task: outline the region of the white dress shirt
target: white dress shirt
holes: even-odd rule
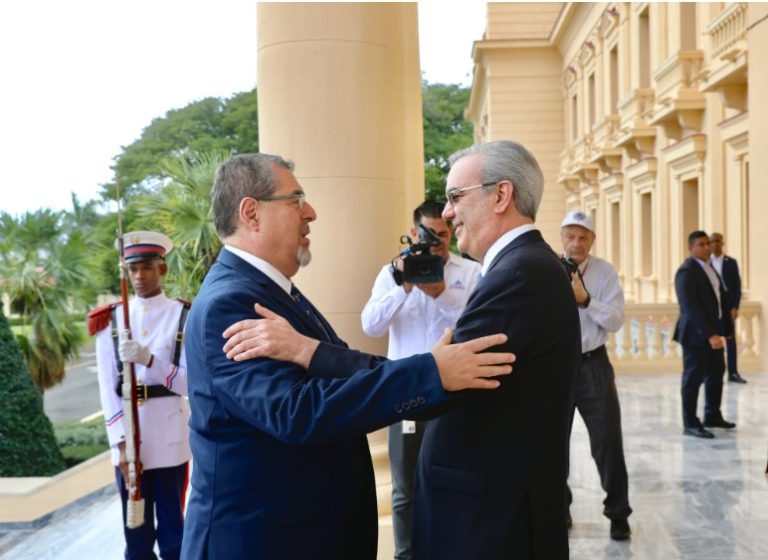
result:
[[[499,252],[508,245],[516,238],[523,234],[536,229],[535,224],[524,224],[526,225],[519,226],[505,233],[495,241],[487,251],[483,259],[481,271],[481,275],[486,276],[488,269]]]
[[[389,332],[388,359],[398,359],[429,351],[434,344],[442,335],[446,327],[453,328],[462,312],[470,295],[476,284],[480,266],[476,262],[451,254],[444,267],[445,290],[436,298],[431,297],[415,286],[409,293],[395,283],[391,273],[389,264],[383,267],[377,277],[373,287],[371,297],[364,308],[361,317],[363,330],[370,337],[380,337]]]
[[[589,352],[607,343],[609,333],[618,331],[623,326],[625,304],[623,291],[620,285],[616,271],[611,264],[604,260],[594,256],[589,256],[579,266],[585,287],[590,295],[591,299],[587,309],[579,308],[579,312],[581,328],[582,352]]]

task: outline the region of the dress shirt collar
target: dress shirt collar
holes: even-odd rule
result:
[[[495,258],[500,252],[504,248],[511,243],[518,237],[523,234],[536,229],[535,224],[525,224],[508,231],[496,240],[487,251],[482,263],[480,274],[484,276],[487,274],[488,269]]]
[[[292,284],[291,280],[286,277],[272,265],[266,261],[252,254],[237,248],[225,244],[224,248],[241,258],[267,276],[286,292],[290,295]]]
[[[136,295],[135,297],[135,301],[140,304],[144,306],[153,307],[157,307],[165,303],[168,299],[163,291],[161,293],[151,297],[147,298],[142,298]]]

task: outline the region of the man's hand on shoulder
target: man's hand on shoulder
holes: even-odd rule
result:
[[[307,369],[313,355],[319,344],[318,340],[302,335],[295,330],[287,320],[256,302],[253,309],[264,318],[242,320],[228,327],[223,333],[223,337],[227,339],[223,349],[229,359],[240,361],[261,357],[291,362]]]
[[[494,389],[500,386],[500,381],[486,378],[509,374],[513,371],[511,364],[517,359],[513,353],[505,352],[483,352],[489,348],[502,344],[507,341],[507,336],[503,334],[489,335],[461,343],[451,344],[452,334],[451,329],[446,329],[440,340],[433,346],[431,351],[436,362],[444,389],[448,391],[457,391],[467,389]]]

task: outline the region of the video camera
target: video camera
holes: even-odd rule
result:
[[[435,283],[442,281],[444,273],[443,267],[444,263],[442,256],[430,254],[430,248],[439,246],[442,242],[439,236],[431,229],[419,224],[418,229],[419,234],[418,242],[414,243],[410,237],[405,235],[400,238],[400,242],[409,246],[398,254],[402,261],[402,271],[395,264],[397,257],[392,260],[391,271],[397,285],[408,283],[418,284]]]
[[[579,273],[579,266],[577,262],[568,257],[565,256],[560,258],[560,260],[565,269],[568,274],[568,277],[571,278],[573,273]]]

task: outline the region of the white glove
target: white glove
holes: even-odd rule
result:
[[[130,362],[139,363],[145,366],[149,364],[152,358],[152,354],[148,347],[144,346],[133,340],[123,340],[119,342],[118,351],[121,362]]]

